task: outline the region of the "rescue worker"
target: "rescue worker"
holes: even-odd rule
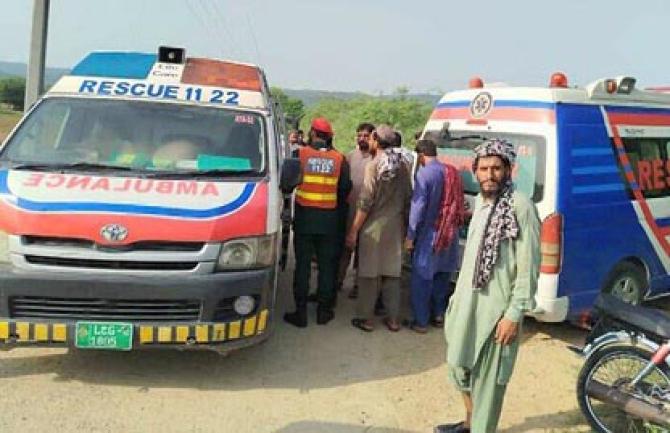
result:
[[[294,288],[295,312],[284,314],[284,321],[298,327],[307,327],[307,307],[312,256],[316,255],[318,272],[317,305],[317,324],[325,324],[334,318],[335,285],[342,234],[339,233],[344,225],[340,219],[346,216],[339,207],[346,198],[352,187],[348,165],[343,155],[332,148],[333,129],[325,118],[316,118],[312,122],[308,138],[308,145],[298,149],[298,156],[301,162],[303,181],[295,190],[294,229],[294,245],[295,259]]]
[[[501,412],[506,387],[512,373],[521,339],[521,327],[524,313],[533,308],[540,263],[539,219],[533,202],[521,192],[515,190],[510,176],[516,155],[513,144],[503,139],[492,139],[484,142],[474,149],[473,171],[480,186],[480,193],[477,197],[455,292],[450,300],[445,321],[445,335],[447,343],[447,361],[450,377],[462,393],[466,412],[466,419],[459,423],[434,427],[435,433],[492,433],[496,431]]]

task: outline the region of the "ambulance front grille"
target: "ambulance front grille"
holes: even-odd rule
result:
[[[193,300],[144,300],[74,299],[31,297],[12,297],[9,302],[11,318],[35,318],[69,320],[85,319],[90,320],[121,320],[144,321],[197,321],[200,317],[200,302]]]
[[[103,260],[39,256],[31,255],[26,255],[25,260],[30,264],[47,266],[79,268],[115,270],[146,271],[188,271],[193,270],[198,266],[198,262],[166,262],[144,261]]]
[[[89,240],[76,238],[36,236],[29,235],[21,237],[22,243],[29,246],[62,247],[80,248],[104,250],[117,251],[147,251],[145,252],[160,251],[189,252],[197,252],[202,250],[205,244],[201,242],[179,242],[157,241],[141,241],[126,245],[101,245]]]

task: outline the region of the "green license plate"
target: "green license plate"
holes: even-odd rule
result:
[[[133,338],[133,325],[129,323],[107,322],[76,322],[76,334],[75,347],[83,349],[125,350],[126,351],[131,350]]]

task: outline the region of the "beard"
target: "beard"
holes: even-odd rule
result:
[[[368,151],[369,149],[369,144],[366,142],[362,142],[364,143],[359,142],[358,145],[359,149],[362,151]]]

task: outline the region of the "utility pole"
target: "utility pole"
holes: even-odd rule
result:
[[[39,97],[44,91],[45,60],[46,56],[46,48],[48,28],[48,17],[50,4],[50,0],[34,0],[33,7],[33,15],[30,48],[26,84],[24,110],[27,111],[30,107]]]

